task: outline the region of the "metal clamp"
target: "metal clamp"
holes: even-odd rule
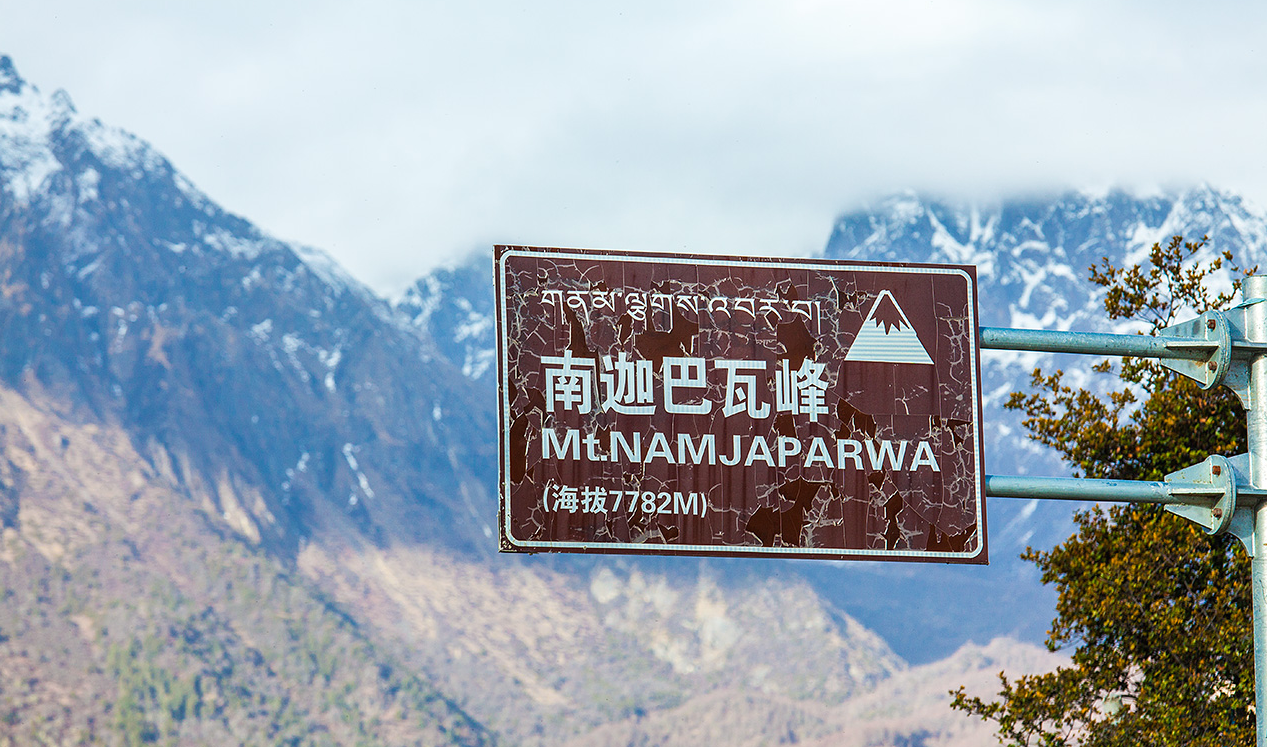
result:
[[[1177,358],[1158,358],[1162,365],[1194,380],[1204,389],[1211,389],[1223,383],[1231,367],[1233,347],[1230,327],[1226,315],[1220,311],[1208,311],[1195,318],[1160,330],[1158,336],[1167,339],[1166,348],[1173,351],[1188,350],[1205,352],[1205,356],[1199,359]]]
[[[1167,502],[1166,510],[1203,526],[1208,534],[1213,535],[1224,533],[1230,528],[1237,505],[1238,491],[1236,472],[1229,458],[1214,454],[1201,463],[1169,474],[1164,478],[1169,496],[1177,502]],[[1184,498],[1190,498],[1199,496],[1212,498],[1211,505],[1178,502]]]

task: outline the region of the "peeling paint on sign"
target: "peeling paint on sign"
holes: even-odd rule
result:
[[[695,257],[498,246],[495,263],[498,303],[501,440],[501,550],[515,552],[559,551],[987,562],[982,473],[975,272],[973,267]]]

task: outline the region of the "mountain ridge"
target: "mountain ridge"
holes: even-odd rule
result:
[[[243,219],[220,210],[147,144],[100,124],[52,107],[39,127],[23,104],[40,96],[26,83],[16,102],[6,102],[9,126],[0,131],[3,153],[23,153],[23,165],[52,158],[59,167],[43,175],[39,191],[24,191],[26,178],[5,180],[6,205],[0,206],[0,228],[11,247],[29,247],[11,268],[10,323],[13,340],[50,338],[63,348],[28,349],[0,364],[12,382],[21,368],[36,365],[77,388],[101,410],[119,409],[136,429],[195,455],[219,454],[199,467],[212,474],[228,462],[282,493],[265,496],[266,510],[253,519],[261,536],[293,552],[318,521],[352,522],[361,531],[388,533],[403,529],[397,515],[414,516],[418,526],[436,527],[427,534],[479,553],[486,528],[453,518],[447,496],[461,493],[457,484],[478,485],[473,478],[424,489],[427,475],[469,475],[461,465],[492,461],[491,452],[457,442],[441,448],[444,422],[414,420],[386,406],[387,398],[404,396],[398,382],[392,391],[378,391],[375,371],[397,371],[388,381],[403,381],[409,369],[443,366],[426,338],[402,323],[392,308],[318,252],[272,239]],[[471,398],[463,377],[414,375],[433,400]],[[381,487],[394,481],[388,463],[412,459],[424,464],[438,459],[445,465],[389,492]],[[414,496],[379,523],[365,502],[397,492]],[[183,443],[186,429],[177,421],[215,423],[201,443]],[[211,339],[235,361],[208,355],[197,346]],[[282,411],[260,397],[264,392],[281,392],[290,405]],[[247,383],[239,370],[261,371],[263,379]],[[305,489],[312,500],[291,501],[286,494]],[[372,439],[384,454],[360,453]],[[446,455],[454,449],[476,451],[458,460]],[[320,498],[342,493],[341,505]],[[177,381],[196,383],[182,390]]]
[[[0,98],[0,390],[16,404],[0,421],[8,462],[0,461],[0,511],[5,543],[0,565],[14,609],[99,642],[107,631],[117,646],[81,646],[52,669],[31,668],[29,653],[49,646],[49,632],[0,617],[0,716],[23,740],[196,739],[225,743],[227,725],[251,717],[262,732],[308,743],[484,742],[497,737],[524,744],[554,744],[628,715],[659,711],[723,689],[750,689],[839,703],[906,667],[888,645],[783,567],[494,556],[496,412],[488,395],[489,364],[471,345],[489,332],[479,303],[427,310],[380,300],[314,251],[278,240],[212,203],[147,143],[75,113],[67,95],[45,96],[7,72]],[[102,474],[110,489],[93,490],[93,464],[70,459],[83,435],[51,427],[36,438],[17,439],[16,412],[42,408],[118,441],[99,458],[122,471]],[[64,713],[62,680],[107,671],[78,708],[95,726],[71,718],[45,730],[46,713]],[[448,321],[455,333],[443,345],[414,320]],[[105,524],[73,545],[49,541],[94,520]],[[286,632],[299,619],[312,619],[314,636]],[[296,715],[325,731],[292,734]],[[209,693],[222,693],[261,692],[267,703]],[[146,535],[133,537],[134,515],[147,517]],[[283,698],[288,677],[298,678],[291,706]],[[124,574],[110,563],[117,556],[138,570]],[[123,610],[101,625],[95,609]]]

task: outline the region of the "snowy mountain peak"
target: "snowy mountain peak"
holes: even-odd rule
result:
[[[1229,249],[1240,256],[1267,245],[1267,216],[1239,196],[1201,185],[1163,193],[1155,190],[1137,194],[1121,189],[1069,191],[1058,195],[1013,199],[991,204],[961,204],[906,192],[838,218],[826,254],[848,258],[976,265],[983,294],[1006,300],[1003,304],[982,305],[983,324],[1028,327],[1103,329],[1096,291],[1086,283],[1087,268],[1107,257],[1116,262],[1137,263],[1145,260],[1150,246],[1177,234],[1193,239],[1208,235],[1213,250]]]
[[[456,267],[437,269],[408,288],[396,304],[396,310],[436,345],[437,351],[461,370],[464,375],[473,381],[492,384],[496,351],[496,336],[492,287],[491,256],[478,252]]]
[[[18,73],[11,59],[8,55],[0,55],[0,93],[7,93],[20,94],[27,83]]]
[[[388,316],[388,306],[319,251],[276,240],[243,219],[222,209],[147,142],[128,132],[78,113],[68,94],[60,90],[48,96],[19,76],[9,57],[0,57],[0,210],[30,207],[45,215],[46,225],[68,239],[58,248],[61,261],[70,272],[90,274],[110,263],[103,258],[121,253],[155,270],[178,276],[196,262],[301,265],[327,286],[326,295],[337,297],[350,292],[381,316]],[[149,226],[143,237],[129,227]],[[104,243],[99,237],[109,234],[113,240]]]
[[[0,261],[9,291],[0,300],[9,349],[0,351],[0,383],[20,381],[23,371],[34,371],[98,410],[110,412],[145,439],[197,460],[209,485],[226,469],[249,475],[260,495],[241,512],[228,505],[236,529],[250,540],[292,549],[323,520],[314,517],[326,512],[367,532],[445,526],[454,545],[473,549],[486,541],[483,513],[445,502],[474,468],[492,460],[487,453],[463,458],[460,467],[445,466],[456,451],[444,442],[450,424],[414,414],[472,408],[454,403],[470,395],[468,381],[434,358],[427,338],[321,251],[281,241],[215,204],[146,141],[77,112],[66,94],[47,96],[18,78],[9,62],[0,100]],[[382,504],[405,499],[416,522],[402,524]],[[470,503],[481,495],[467,490]]]

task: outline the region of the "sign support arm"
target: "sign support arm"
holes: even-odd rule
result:
[[[1226,494],[1225,487],[1217,483],[1175,482],[1162,482],[1044,477],[985,475],[985,492],[988,497],[1160,504],[1210,507]],[[1259,492],[1244,488],[1238,491],[1242,497],[1257,496]]]
[[[1024,329],[989,327],[980,327],[981,348],[988,349],[1142,357],[1173,359],[1203,360],[1209,357],[1211,350],[1217,347],[1217,342],[1198,341],[1191,338]]]

